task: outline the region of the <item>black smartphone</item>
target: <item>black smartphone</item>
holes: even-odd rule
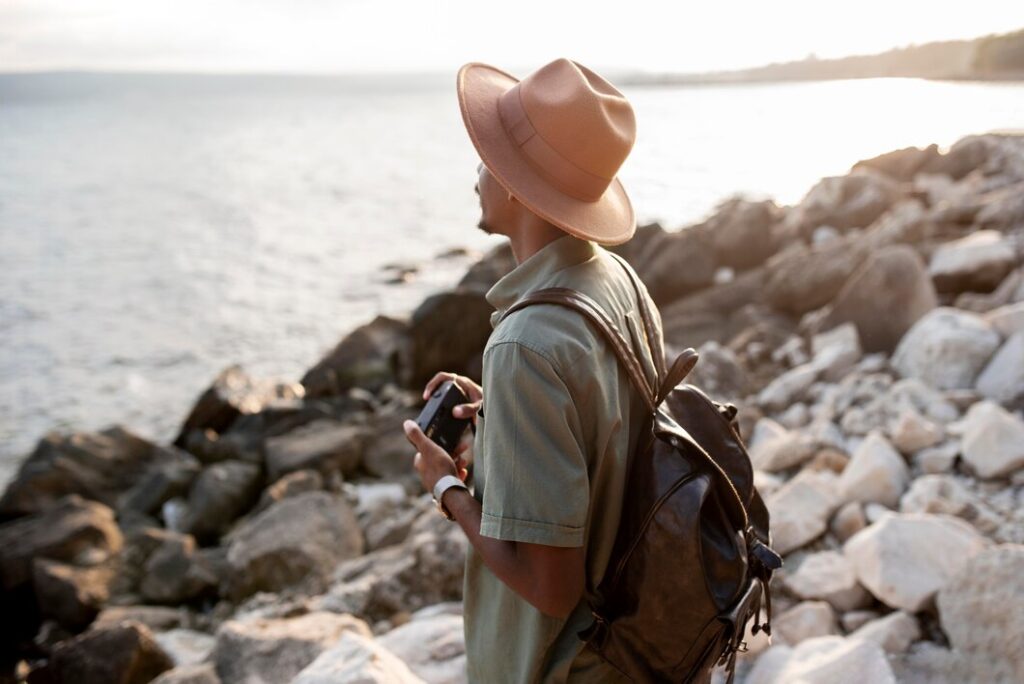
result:
[[[456,418],[453,414],[453,409],[460,404],[469,403],[469,399],[453,381],[449,380],[444,382],[433,392],[416,421],[423,433],[451,455],[459,443],[465,430],[472,420]]]

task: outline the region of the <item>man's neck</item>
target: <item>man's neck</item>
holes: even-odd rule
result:
[[[541,224],[525,225],[509,234],[510,245],[517,264],[520,264],[551,242],[565,235],[564,231],[550,224]]]

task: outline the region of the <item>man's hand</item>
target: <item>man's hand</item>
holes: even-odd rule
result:
[[[438,445],[428,438],[413,420],[406,420],[402,425],[408,440],[418,450],[414,458],[414,466],[418,473],[425,490],[431,493],[438,480],[445,475],[455,475],[464,480],[465,467],[460,474],[454,459]]]
[[[475,425],[477,414],[480,409],[483,397],[482,388],[466,376],[462,376],[449,372],[439,372],[425,385],[422,399],[427,400],[440,384],[451,379],[469,399],[469,403],[457,405],[453,410],[454,417],[462,419],[471,418]]]

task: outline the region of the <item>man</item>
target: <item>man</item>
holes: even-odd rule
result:
[[[459,102],[469,135],[482,159],[477,186],[482,212],[479,228],[508,237],[518,266],[487,291],[495,327],[484,350],[482,388],[465,377],[440,372],[426,387],[424,399],[445,379],[455,379],[471,400],[454,411],[457,417],[475,416],[473,491],[467,490],[461,452],[455,461],[423,435],[412,420],[405,423],[406,434],[418,451],[414,462],[423,484],[464,531],[470,543],[465,564],[464,605],[468,676],[471,682],[612,682],[626,679],[585,646],[576,634],[593,622],[587,601],[606,571],[624,500],[625,468],[646,416],[644,405],[600,333],[577,312],[551,305],[535,305],[516,312],[497,324],[506,309],[528,292],[553,285],[580,290],[599,302],[632,345],[652,382],[657,377],[632,284],[623,266],[598,245],[624,243],[636,231],[632,205],[615,175],[633,146],[636,125],[630,105],[618,90],[590,69],[560,58],[520,81],[483,63],[466,64],[457,77]],[[642,292],[655,314],[655,334],[662,335],[654,303]]]

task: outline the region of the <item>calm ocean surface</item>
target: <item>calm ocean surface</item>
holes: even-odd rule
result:
[[[406,314],[428,293],[457,281],[471,257],[436,258],[454,246],[481,252],[501,241],[476,230],[475,154],[462,127],[451,79],[388,78],[383,84],[360,78],[137,76],[67,75],[0,76],[0,487],[11,476],[21,458],[47,430],[97,429],[116,422],[161,441],[171,437],[196,397],[220,369],[236,361],[257,375],[296,379],[345,333],[378,313]],[[909,79],[869,79],[855,81],[672,88],[624,88],[638,115],[638,141],[621,175],[642,222],[656,219],[673,228],[698,220],[733,192],[793,204],[822,176],[844,173],[859,159],[908,145],[951,144],[964,135],[1024,126],[1024,85],[932,82]],[[416,264],[421,270],[409,283],[390,284],[386,264]]]

